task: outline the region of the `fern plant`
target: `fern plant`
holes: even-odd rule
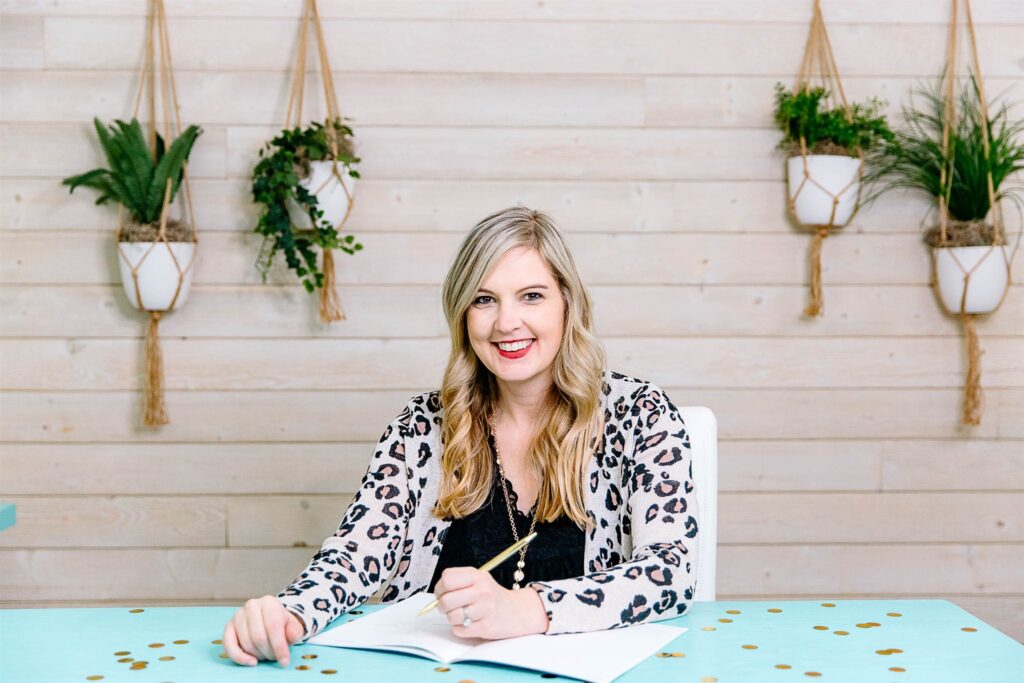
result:
[[[802,136],[805,140],[810,154],[837,154],[855,156],[862,150],[866,151],[883,141],[891,139],[893,135],[881,111],[885,103],[876,97],[864,103],[851,104],[849,118],[844,107],[825,109],[824,104],[829,94],[823,87],[817,87],[791,92],[779,82],[775,87],[775,102],[774,121],[785,136],[778,146],[794,154],[800,154],[799,141]]]
[[[953,231],[964,233],[947,238],[958,246],[986,246],[1001,241],[1005,236],[995,234],[991,226],[982,225],[992,207],[988,190],[988,174],[991,170],[994,194],[997,201],[1006,198],[1020,205],[1020,196],[1006,183],[1012,175],[1024,169],[1024,121],[1010,121],[1008,104],[1004,103],[986,118],[982,113],[979,85],[973,76],[954,97],[954,120],[950,121],[947,151],[943,151],[943,131],[947,116],[946,97],[937,86],[918,88],[915,93],[924,98],[925,106],[919,110],[912,104],[901,111],[907,128],[897,132],[894,138],[875,152],[870,179],[880,181],[876,195],[892,189],[903,188],[922,191],[935,198],[946,195],[948,212],[952,220],[963,225],[953,226]],[[938,246],[934,228],[924,238],[933,246]],[[987,133],[990,149],[986,160],[983,136]],[[942,171],[945,167],[947,175],[946,186],[942,181]]]
[[[144,226],[159,222],[169,179],[171,183],[170,200],[174,199],[184,176],[184,167],[195,141],[202,132],[198,126],[190,125],[167,149],[163,137],[156,134],[155,154],[150,148],[138,120],[134,118],[129,122],[117,120],[110,126],[105,126],[98,118],[94,118],[94,124],[109,168],[98,168],[82,174],[65,178],[62,183],[70,188],[71,193],[80,185],[100,192],[95,204],[114,202],[122,205],[136,223]]]

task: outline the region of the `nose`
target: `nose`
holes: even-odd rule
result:
[[[521,328],[521,318],[516,304],[500,304],[499,309],[498,316],[495,323],[495,328],[498,333],[505,336],[510,335]]]

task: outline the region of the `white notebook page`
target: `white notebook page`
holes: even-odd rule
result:
[[[611,681],[665,647],[687,629],[659,624],[644,624],[621,629],[549,636],[538,634],[500,640],[466,639],[455,636],[444,615],[436,609],[421,617],[415,614],[435,597],[431,594],[419,593],[405,600],[319,634],[307,641],[312,644],[388,650],[417,654],[446,663],[461,661],[484,661],[520,667],[600,683]]]

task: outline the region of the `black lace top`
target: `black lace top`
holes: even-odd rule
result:
[[[499,474],[495,466],[490,496],[482,507],[465,517],[453,521],[443,540],[442,551],[428,589],[431,593],[445,568],[451,567],[480,566],[515,542],[512,532]],[[564,514],[553,522],[538,522],[535,527],[538,536],[526,548],[523,586],[532,581],[550,581],[580,576],[585,573],[585,532]],[[527,515],[516,507],[517,496],[510,482],[505,479],[519,538],[528,535],[536,504]],[[490,572],[499,585],[511,590],[519,556],[518,552]],[[493,457],[494,453],[493,439],[488,439]]]

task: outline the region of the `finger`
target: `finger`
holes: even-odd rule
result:
[[[263,622],[268,632],[270,647],[274,654],[277,661],[283,666],[288,666],[290,657],[290,650],[286,635],[287,620],[290,619],[287,612],[281,604],[274,597],[263,601],[262,610]]]
[[[466,587],[473,584],[476,579],[476,575],[480,570],[470,567],[455,567],[445,569],[435,586],[435,595],[441,595],[448,592]]]
[[[237,637],[237,641],[242,651],[258,662],[260,658],[258,650],[253,645],[249,636],[249,632],[247,622],[247,618],[243,607],[236,613],[233,624]]]
[[[235,663],[243,665],[252,666],[257,664],[257,660],[247,653],[243,651],[239,645],[233,621],[229,621],[226,626],[222,639],[225,651]]]
[[[448,612],[460,607],[472,604],[479,596],[479,592],[474,584],[469,587],[451,591],[438,598],[439,608],[443,611]]]
[[[270,646],[265,624],[264,624],[259,601],[255,600],[249,600],[245,607],[249,630],[249,636],[252,643],[257,649],[262,659],[274,661],[275,657]]]

